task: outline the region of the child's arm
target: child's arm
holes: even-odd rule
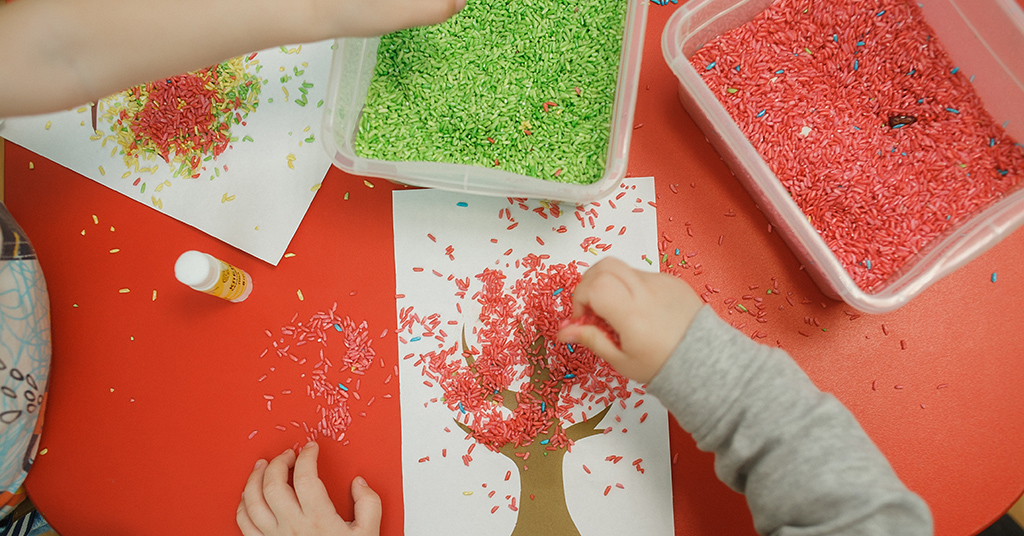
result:
[[[845,407],[831,395],[821,392],[783,350],[757,344],[719,319],[709,307],[702,308],[694,292],[674,276],[637,272],[611,258],[586,271],[574,295],[574,315],[579,317],[587,306],[617,330],[622,348],[616,348],[602,331],[592,326],[570,325],[560,333],[560,339],[590,347],[622,373],[649,384],[649,391],[659,398],[694,437],[700,450],[715,452],[716,475],[731,487],[745,494],[759,534],[811,536],[829,534],[924,535],[933,533],[930,513],[925,503],[902,484],[884,457]]]
[[[354,501],[355,519],[350,523],[343,520],[337,513],[317,472],[318,445],[310,441],[297,456],[290,448],[270,462],[258,460],[246,484],[236,514],[236,520],[243,536],[378,536],[382,511],[380,499],[360,476],[351,482]],[[294,468],[291,480],[295,486],[289,485],[289,471]]]
[[[465,5],[465,0],[37,0],[18,0],[5,6],[0,0],[0,117],[53,111],[92,101],[137,84],[202,68],[238,55],[284,44],[311,42],[342,36],[374,36],[409,27],[443,22]]]

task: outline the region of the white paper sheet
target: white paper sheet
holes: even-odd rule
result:
[[[471,325],[476,316],[471,295],[481,285],[473,278],[485,268],[500,268],[511,280],[518,275],[514,262],[529,253],[550,254],[549,264],[581,261],[590,264],[611,254],[640,269],[657,271],[656,221],[653,179],[629,179],[610,199],[580,211],[565,205],[559,217],[544,218],[532,211],[540,202],[526,201],[528,211],[508,199],[476,197],[433,190],[394,192],[394,219],[398,306],[400,313],[410,307],[422,318],[437,312],[440,329],[448,330],[445,344],[450,347],[465,323]],[[427,386],[416,357],[439,347],[438,340],[407,331],[399,334],[405,521],[405,534],[512,534],[519,513],[509,506],[531,500],[520,496],[519,471],[511,459],[477,444],[467,467],[462,457],[475,442],[454,424],[455,412],[437,401],[444,393],[439,386]],[[626,401],[626,409],[615,403],[598,427],[612,426],[612,432],[581,439],[563,459],[563,480],[568,510],[580,534],[674,534],[667,413],[653,396],[635,394]],[[450,276],[473,281],[465,299],[458,299]],[[597,244],[584,250],[580,245],[591,236],[612,247],[604,253]],[[592,416],[602,408],[591,405],[572,412],[578,422],[583,411]],[[643,473],[630,463],[641,458]],[[610,456],[622,456],[618,464],[606,459]]]
[[[323,107],[317,105],[325,96],[330,68],[333,40],[316,43],[281,47],[259,52],[255,58],[262,66],[257,76],[263,80],[258,109],[248,114],[244,125],[232,125],[231,133],[238,141],[216,159],[205,163],[207,169],[196,179],[172,176],[174,169],[158,157],[156,171],[139,173],[126,166],[122,154],[110,154],[117,142],[100,140],[93,130],[89,105],[58,113],[6,119],[0,126],[0,136],[20,145],[276,266],[279,262],[331,164],[319,138]],[[307,82],[306,106],[296,104],[303,82]],[[100,122],[96,126],[106,135],[111,124]],[[112,103],[110,96],[101,105]]]

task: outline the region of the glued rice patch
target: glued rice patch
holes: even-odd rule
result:
[[[126,166],[137,173],[145,170],[139,166],[158,157],[175,166],[174,177],[199,178],[205,163],[224,153],[232,141],[231,126],[243,123],[249,114],[258,108],[262,80],[249,70],[257,65],[254,54],[247,57],[238,57],[210,67],[136,86],[114,96],[101,119],[111,122],[109,130],[118,143]]]
[[[336,302],[331,309],[314,313],[308,320],[296,323],[297,313],[291,322],[280,329],[281,334],[260,357],[272,351],[279,361],[269,368],[272,373],[283,362],[290,361],[301,367],[308,359],[316,359],[313,370],[300,376],[308,381],[305,391],[306,396],[316,403],[314,423],[292,421],[293,426],[302,428],[308,441],[327,439],[347,445],[345,438],[354,414],[366,417],[366,412],[358,411],[357,406],[363,406],[359,392],[362,379],[376,360],[383,365],[376,355],[366,320],[358,324],[349,317],[338,314]],[[270,412],[275,395],[262,395]],[[334,346],[328,351],[328,337],[333,340]],[[371,397],[364,405],[369,408],[375,397]],[[293,391],[287,388],[281,395],[290,395]],[[274,339],[272,332],[265,330],[269,338]],[[265,380],[268,375],[263,375],[258,382]],[[311,346],[300,350],[305,345]]]
[[[572,291],[579,282],[580,274],[577,263],[546,265],[546,255],[530,254],[515,262],[520,274],[514,280],[498,269],[485,269],[471,280],[454,278],[455,296],[463,298],[473,290],[469,298],[481,309],[475,326],[439,339],[438,350],[408,355],[402,359],[416,358],[414,364],[431,386],[436,385],[443,390],[444,398],[431,400],[446,404],[458,421],[469,429],[474,440],[496,452],[507,444],[516,447],[529,445],[540,436],[547,450],[570,448],[573,442],[565,433],[570,424],[587,420],[586,411],[578,419],[573,415],[589,405],[596,414],[603,408],[630,398],[634,395],[626,379],[586,348],[557,342],[556,334],[572,314]],[[400,310],[398,334],[424,338],[434,337],[443,322],[437,313],[422,317],[409,307]],[[589,321],[595,322],[616,338],[606,325],[589,315]],[[463,347],[463,335],[468,347]]]

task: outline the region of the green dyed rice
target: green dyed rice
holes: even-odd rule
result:
[[[626,1],[502,0],[470,0],[464,10],[442,25],[400,31],[381,38],[376,64],[355,143],[356,153],[363,158],[396,161],[448,162],[498,168],[511,172],[556,181],[587,184],[600,179],[604,174],[627,5]]]

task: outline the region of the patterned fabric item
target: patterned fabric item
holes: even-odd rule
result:
[[[0,536],[41,536],[56,535],[48,523],[38,511],[33,510],[20,519],[14,520],[7,519],[0,521]]]
[[[42,272],[34,252],[23,231],[3,205],[0,205],[0,232],[2,236],[0,247],[0,520],[25,498],[21,487],[35,458],[45,404],[45,395],[51,355],[48,294]]]

